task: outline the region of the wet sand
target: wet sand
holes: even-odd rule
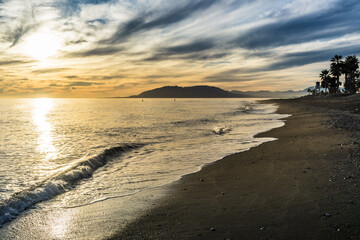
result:
[[[278,141],[268,142],[244,152],[228,156],[212,164],[206,166],[199,172],[185,176],[170,187],[168,196],[110,239],[360,239],[360,197],[359,193],[360,161],[360,134],[359,97],[323,98],[318,97],[293,100],[270,100],[279,105],[279,113],[293,114],[286,121],[286,126],[258,135],[262,137],[277,137]]]

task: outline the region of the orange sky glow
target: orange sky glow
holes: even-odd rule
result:
[[[302,0],[271,1],[261,0],[254,1],[216,0],[171,1],[121,0],[46,0],[32,1],[4,0],[0,3],[0,47],[2,57],[0,61],[0,97],[124,97],[154,88],[169,85],[189,86],[200,85],[216,86],[228,90],[301,90],[313,85],[318,78],[319,71],[327,67],[330,59],[334,54],[353,55],[359,51],[360,30],[359,17],[352,17],[359,13],[360,3],[352,0],[346,3],[336,0],[322,0],[318,1]]]

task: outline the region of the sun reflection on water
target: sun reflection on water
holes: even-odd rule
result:
[[[45,155],[45,160],[52,160],[58,156],[57,150],[53,144],[53,136],[52,132],[53,128],[48,118],[48,114],[52,109],[54,104],[53,99],[45,98],[40,98],[33,101],[33,120],[36,126],[36,129],[39,135],[38,140],[38,148],[41,153]]]

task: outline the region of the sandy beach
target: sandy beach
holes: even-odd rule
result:
[[[359,96],[317,98],[308,97],[294,100],[272,100],[266,101],[280,105],[277,112],[293,115],[286,119],[286,126],[261,134],[260,137],[275,137],[279,140],[265,143],[248,151],[228,156],[212,164],[206,166],[199,172],[185,176],[170,187],[168,196],[161,200],[150,210],[115,235],[110,239],[360,239],[360,223],[359,172],[360,162],[359,151],[360,135]]]

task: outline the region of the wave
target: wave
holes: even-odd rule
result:
[[[224,114],[230,116],[234,116],[246,114],[250,114],[254,112],[256,107],[256,105],[248,103],[247,103],[242,106],[238,108],[233,111],[226,113]]]
[[[123,144],[123,145],[107,149],[95,157],[80,161],[60,172],[51,176],[42,182],[26,190],[16,193],[6,200],[0,203],[0,227],[6,222],[13,220],[22,212],[40,202],[51,199],[60,194],[70,189],[82,180],[91,177],[96,170],[104,165],[111,160],[130,150],[144,146],[141,144]]]
[[[214,133],[220,135],[227,133],[231,131],[231,128],[227,126],[223,126],[221,127],[215,127],[213,130]]]
[[[189,120],[177,121],[171,122],[171,124],[179,126],[192,126],[201,124],[214,123],[218,121],[214,119],[205,118],[201,118],[203,119],[193,119]]]

